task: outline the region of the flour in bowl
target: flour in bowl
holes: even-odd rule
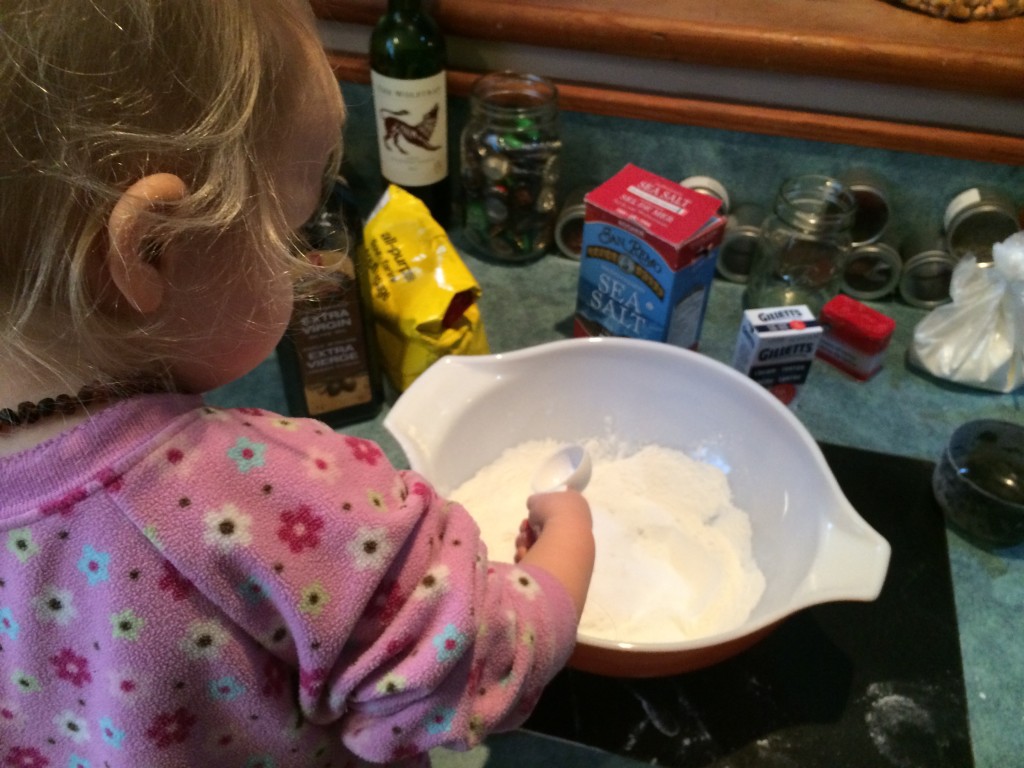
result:
[[[662,446],[649,445],[632,452],[612,441],[592,439],[584,443],[593,461],[593,474],[584,494],[592,510],[596,548],[596,565],[580,626],[582,635],[620,642],[673,642],[695,639],[730,630],[744,622],[764,591],[765,580],[752,555],[750,517],[733,505],[726,475],[718,468]],[[525,503],[535,471],[548,456],[564,444],[551,440],[536,440],[515,445],[449,495],[470,511],[479,525],[491,559],[511,559],[519,524],[526,515]]]

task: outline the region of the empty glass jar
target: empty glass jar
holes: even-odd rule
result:
[[[544,77],[505,71],[485,75],[475,82],[470,97],[470,118],[461,135],[461,170],[464,198],[465,234],[471,245],[483,255],[506,261],[526,261],[544,254],[553,243],[553,228],[556,216],[556,189],[559,173],[560,138],[556,86]]]
[[[748,282],[747,303],[749,307],[761,307],[805,304],[818,316],[825,303],[838,294],[845,262],[851,247],[851,228],[856,210],[856,202],[850,190],[837,180],[825,176],[806,175],[789,179],[782,184],[775,199],[774,212],[763,223]]]

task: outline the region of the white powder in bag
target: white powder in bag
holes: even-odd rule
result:
[[[765,580],[752,555],[750,518],[732,504],[727,478],[722,470],[667,447],[648,445],[632,451],[614,441],[593,439],[584,442],[594,464],[591,480],[584,492],[592,511],[596,546],[595,569],[580,626],[581,635],[621,642],[675,642],[709,636],[741,625],[764,592]],[[544,460],[565,444],[552,440],[535,440],[515,445],[449,495],[470,512],[480,527],[491,558],[505,561],[512,557],[518,528],[526,513],[525,500],[530,494],[533,475]]]

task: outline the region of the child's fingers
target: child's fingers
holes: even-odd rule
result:
[[[535,531],[531,526],[528,520],[524,519],[521,523],[519,528],[519,532],[515,541],[515,563],[519,561],[536,541],[537,535]]]
[[[529,515],[528,519],[533,528],[539,532],[548,520],[555,515],[572,512],[589,514],[589,507],[584,497],[574,490],[564,490],[534,494],[528,497],[527,504]]]

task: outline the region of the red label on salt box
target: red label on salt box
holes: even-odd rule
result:
[[[661,253],[672,268],[678,270],[693,258],[696,249],[683,248],[699,231],[718,222],[715,216],[721,204],[718,199],[681,186],[631,164],[627,165],[609,181],[590,192],[586,197],[588,220],[607,220],[622,226],[635,225],[646,235],[645,239]]]

